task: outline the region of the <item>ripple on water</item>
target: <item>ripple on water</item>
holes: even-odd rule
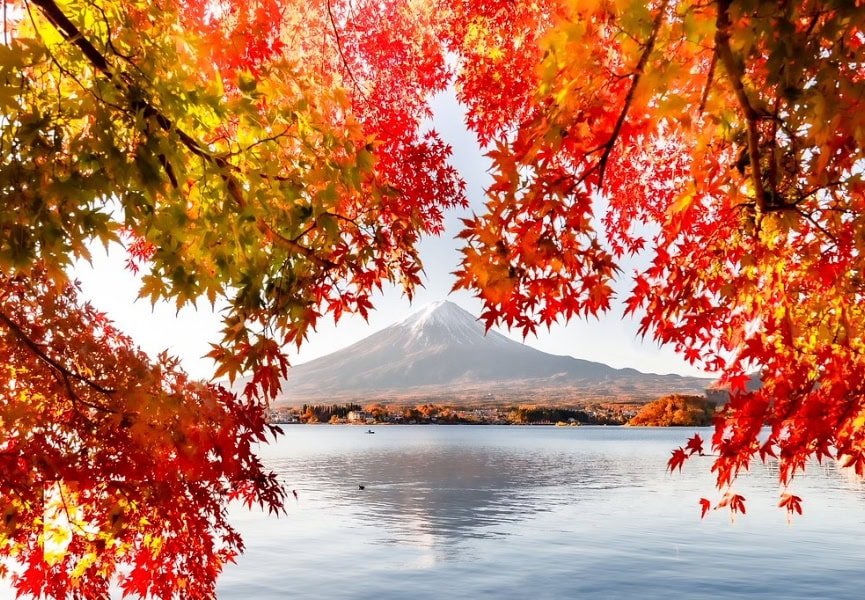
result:
[[[289,427],[283,440],[263,450],[268,464],[300,498],[289,503],[287,517],[277,520],[238,510],[236,521],[246,536],[247,552],[236,565],[228,568],[220,584],[219,599],[276,598],[573,598],[860,598],[861,557],[865,555],[865,497],[861,483],[838,475],[833,467],[814,468],[795,489],[805,500],[806,514],[789,525],[778,508],[776,474],[771,467],[758,467],[741,481],[738,488],[749,498],[748,515],[733,522],[718,512],[700,521],[697,498],[714,494],[709,469],[711,458],[695,459],[680,476],[664,472],[670,449],[681,444],[690,431],[622,428],[382,427],[372,437],[353,427]]]

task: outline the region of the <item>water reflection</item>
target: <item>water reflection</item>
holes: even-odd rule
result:
[[[689,432],[608,428],[381,427],[374,436],[352,427],[297,427],[274,446],[262,449],[266,465],[278,471],[289,490],[297,488],[299,499],[289,501],[288,518],[276,520],[240,510],[234,515],[247,540],[247,553],[226,572],[220,583],[219,600],[274,599],[290,597],[398,600],[494,598],[498,599],[595,597],[686,598],[862,598],[858,583],[865,546],[865,512],[860,483],[837,476],[834,466],[813,467],[793,489],[806,500],[805,515],[789,523],[777,507],[778,489],[775,468],[757,466],[736,486],[748,499],[748,514],[732,523],[723,510],[700,521],[697,498],[715,495],[709,457],[697,459],[680,474],[664,473],[670,449],[682,443]]]
[[[529,519],[564,505],[575,505],[593,491],[622,487],[621,470],[611,468],[611,460],[597,454],[571,451],[512,449],[493,446],[442,448],[423,447],[415,448],[388,448],[351,454],[342,453],[311,456],[302,461],[287,459],[269,461],[288,485],[304,487],[303,494],[333,509],[334,514],[349,510],[354,522],[377,528],[383,542],[442,546],[451,554],[461,549],[456,542],[506,536],[511,529],[507,525]]]

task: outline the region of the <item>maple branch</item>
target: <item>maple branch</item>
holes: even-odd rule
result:
[[[71,384],[70,378],[74,379],[111,398],[116,390],[104,387],[81,374],[66,367],[51,357],[34,341],[29,337],[19,325],[4,313],[0,311],[0,322],[6,325],[9,329],[30,351],[60,374],[71,400],[100,411],[112,413],[117,412],[102,405],[89,402],[80,398],[75,392]]]
[[[260,230],[266,233],[274,241],[286,248],[294,251],[302,255],[309,260],[319,266],[329,270],[336,268],[338,265],[332,261],[320,257],[315,254],[314,250],[300,244],[296,241],[282,235],[260,219],[256,220]]]
[[[331,261],[318,257],[312,249],[302,245],[296,241],[285,237],[268,224],[262,217],[258,217],[255,221],[257,227],[262,234],[271,241],[278,244],[289,250],[299,253],[312,262],[319,266],[329,270],[338,266]],[[237,204],[241,211],[245,209],[247,204],[243,196],[239,182],[232,173],[221,173],[221,177],[225,183],[230,196]]]
[[[598,174],[598,187],[602,187],[606,166],[631,106],[635,93],[649,57],[654,48],[657,36],[660,29],[669,0],[664,0],[659,8],[653,24],[652,32],[644,47],[643,51],[633,73],[633,80],[625,98],[624,103],[609,139],[604,146],[604,151],[597,164]]]
[[[7,28],[7,5],[6,0],[2,0],[2,5],[3,35],[4,44],[7,48],[9,44]]]
[[[124,112],[124,108],[116,104],[105,99],[99,91],[87,86],[73,73],[68,69],[63,66],[53,52],[49,49],[46,43],[46,52],[48,57],[61,74],[69,78],[74,82],[86,93],[92,96],[98,101],[119,111]],[[29,4],[26,4],[27,15],[35,31],[38,31],[38,26],[32,12]],[[60,92],[59,87],[60,84],[58,80],[58,104],[64,99]]]
[[[707,80],[702,94],[699,106],[699,114],[703,114],[710,90],[713,83],[714,74],[718,56],[717,48],[712,54],[712,58],[707,76]]]
[[[837,246],[838,242],[837,237],[824,227],[818,220],[814,218],[813,214],[809,213],[794,205],[793,208],[796,212],[811,222],[813,226],[826,236],[830,240],[832,241],[833,245]]]
[[[317,223],[314,221],[308,226],[294,238],[292,240],[293,242],[297,242],[305,236],[317,228]]]
[[[359,230],[363,231],[364,227],[355,219],[342,214],[329,211],[325,211],[323,214],[331,217],[337,220],[341,220],[351,224],[355,226]]]
[[[327,0],[326,4],[328,15],[334,35],[339,55],[344,66],[353,84],[359,93],[365,97],[366,97],[363,91],[355,77],[348,63],[342,47],[341,37],[338,30],[332,10],[331,1]]]
[[[105,58],[81,33],[77,28],[62,11],[53,0],[29,0],[39,8],[43,14],[65,38],[67,42],[71,43],[79,48],[94,67],[110,78],[112,74],[109,64]]]
[[[770,210],[769,203],[764,187],[760,164],[760,156],[759,145],[760,141],[757,123],[759,116],[756,110],[752,105],[743,84],[744,73],[743,68],[737,61],[730,46],[730,32],[732,25],[729,14],[731,0],[718,0],[718,12],[716,20],[716,32],[715,36],[716,50],[726,69],[741,109],[746,120],[748,133],[748,150],[751,169],[751,176],[755,185],[756,201],[762,213]]]
[[[175,133],[181,142],[192,154],[217,167],[220,171],[220,176],[225,183],[229,194],[242,211],[246,205],[240,185],[233,173],[237,169],[223,157],[211,153],[197,140],[175,125],[172,120],[146,99],[138,98],[130,98],[131,107],[145,118],[153,118],[163,131]],[[63,12],[53,0],[30,0],[68,42],[78,47],[95,68],[110,80],[115,80],[115,75],[107,59],[80,31]],[[292,251],[299,253],[317,265],[327,269],[335,268],[336,264],[317,256],[313,250],[282,236],[260,218],[256,220],[257,227],[267,238]],[[159,160],[174,187],[177,187],[177,181],[170,164],[164,156],[159,156]],[[119,83],[115,81],[117,87],[123,91],[130,92]],[[123,81],[126,86],[133,87],[129,81]]]
[[[59,480],[55,480],[54,483],[56,486],[60,497],[67,522],[71,528],[72,527],[78,530],[79,534],[87,536],[89,533],[84,527],[74,519],[70,513],[69,507],[63,490],[63,483]]]
[[[777,194],[778,172],[776,156],[777,152],[777,136],[779,120],[778,116],[779,114],[781,98],[779,89],[776,95],[773,112],[771,120],[771,131],[770,136],[771,144],[770,148],[771,152],[769,159],[769,170],[768,174],[769,182],[773,194],[772,196],[773,200],[777,200]],[[782,202],[784,205],[786,202]]]
[[[265,137],[259,139],[251,143],[245,148],[231,154],[240,154],[248,152],[257,146],[270,142],[274,142],[287,135],[290,130],[290,128],[286,126],[281,132]],[[288,178],[276,178],[279,180],[283,180]]]

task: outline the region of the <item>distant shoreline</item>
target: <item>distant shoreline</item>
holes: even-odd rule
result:
[[[626,423],[618,424],[577,423],[573,424],[562,424],[545,422],[531,423],[506,423],[478,422],[474,423],[462,422],[435,422],[413,423],[373,423],[369,424],[353,423],[328,423],[324,422],[314,423],[306,423],[290,422],[286,423],[278,422],[271,422],[272,425],[285,426],[341,426],[362,428],[379,427],[406,426],[417,427],[424,426],[496,426],[519,427],[548,427],[567,428],[590,427],[634,427]],[[651,426],[645,426],[646,429]]]
[[[717,406],[704,396],[689,396],[671,394],[648,403],[630,404],[615,402],[575,404],[565,407],[543,404],[528,404],[480,407],[471,407],[452,404],[424,403],[411,406],[394,404],[374,403],[363,406],[353,402],[341,404],[304,404],[300,406],[272,408],[268,414],[268,421],[273,424],[287,425],[300,424],[337,424],[365,426],[389,425],[544,425],[565,427],[593,425],[620,426],[630,423],[646,426],[697,426],[704,422],[710,423]]]
[[[299,407],[271,409],[268,420],[275,424],[345,424],[365,426],[388,424],[422,425],[433,424],[502,425],[528,425],[535,424],[568,426],[591,425],[623,425],[637,412],[631,406],[608,404],[581,405],[574,407],[557,407],[545,405],[525,405],[479,408],[428,403],[411,406],[387,405],[376,403],[363,406],[353,403],[341,404],[306,404]]]

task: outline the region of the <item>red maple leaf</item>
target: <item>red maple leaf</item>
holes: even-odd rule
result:
[[[799,496],[788,493],[782,494],[778,507],[785,507],[787,511],[791,516],[793,512],[795,512],[800,515],[802,514],[801,499]]]
[[[750,381],[750,376],[744,373],[738,373],[738,374],[729,376],[727,380],[730,386],[730,390],[734,393],[747,391],[747,385]]]
[[[684,449],[687,450],[689,456],[695,454],[702,456],[704,456],[703,443],[703,439],[699,434],[695,434],[694,436],[689,439]]]
[[[672,455],[667,464],[668,469],[672,472],[677,468],[681,471],[684,463],[688,456],[683,448],[679,447],[671,452]]]
[[[728,493],[717,506],[719,507],[729,506],[732,513],[739,513],[746,514],[745,503],[745,499],[742,495]]]

